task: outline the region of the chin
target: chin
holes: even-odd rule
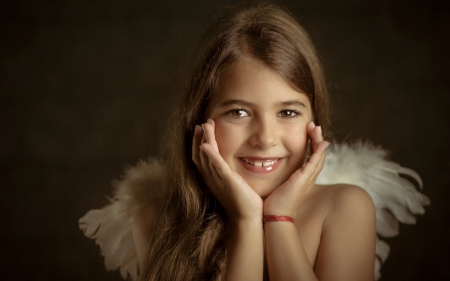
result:
[[[251,181],[247,182],[252,189],[262,198],[266,198],[267,197],[279,187],[283,182],[277,181],[262,180],[260,181]]]

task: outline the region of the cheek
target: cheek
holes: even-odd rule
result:
[[[305,128],[299,127],[293,128],[287,131],[284,142],[286,147],[289,151],[291,155],[296,161],[301,162],[305,160],[307,155],[308,141],[308,135],[306,129],[306,125]]]
[[[228,124],[226,125],[219,121],[216,121],[215,126],[215,136],[217,144],[218,144],[219,152],[227,163],[230,158],[237,149],[236,145],[238,142],[239,134],[236,129]]]

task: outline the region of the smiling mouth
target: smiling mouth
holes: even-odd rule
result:
[[[257,167],[269,167],[274,165],[280,159],[268,160],[255,160],[247,158],[241,158],[244,162],[250,165]]]

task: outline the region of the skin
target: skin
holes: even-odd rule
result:
[[[208,186],[227,211],[231,230],[228,241],[226,280],[373,280],[375,249],[375,212],[372,200],[366,192],[359,187],[346,185],[321,186],[315,184],[317,177],[323,166],[328,142],[323,140],[320,125],[315,127],[310,103],[306,95],[291,88],[279,75],[255,60],[250,59],[233,64],[221,77],[218,89],[212,96],[205,113],[207,122],[195,128],[192,151],[193,160]],[[254,161],[278,161],[274,170],[263,173],[248,168],[243,159]],[[295,222],[262,222],[263,215],[281,215],[293,217]],[[135,235],[138,252],[146,248],[145,236]],[[136,221],[142,216],[148,224],[150,215],[143,211],[138,214]],[[306,162],[309,141],[312,148],[311,158]],[[143,228],[136,226],[138,232]]]
[[[310,103],[306,95],[293,89],[276,73],[254,60],[250,59],[233,64],[222,76],[218,91],[212,96],[205,113],[209,120],[204,125],[201,143],[202,153],[197,151],[201,130],[197,127],[194,139],[193,154],[200,156],[200,161],[194,159],[208,185],[234,219],[245,219],[254,216],[261,216],[261,206],[264,198],[264,210],[267,214],[278,215],[287,215],[295,218],[299,205],[313,185],[317,176],[323,165],[325,157],[325,149],[329,144],[322,139],[320,128],[311,123],[313,116]],[[276,171],[265,174],[248,171],[243,164],[243,158],[258,161],[257,157],[261,157],[281,161]],[[307,154],[308,133],[313,141],[315,154],[313,159],[304,167]],[[306,186],[302,189],[294,188],[297,186]],[[228,190],[234,188],[241,190]]]

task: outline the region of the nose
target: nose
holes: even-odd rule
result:
[[[277,126],[276,121],[269,118],[264,119],[256,120],[249,125],[252,126],[248,129],[252,132],[249,139],[249,143],[253,146],[257,146],[261,149],[265,150],[278,144],[279,139]]]

